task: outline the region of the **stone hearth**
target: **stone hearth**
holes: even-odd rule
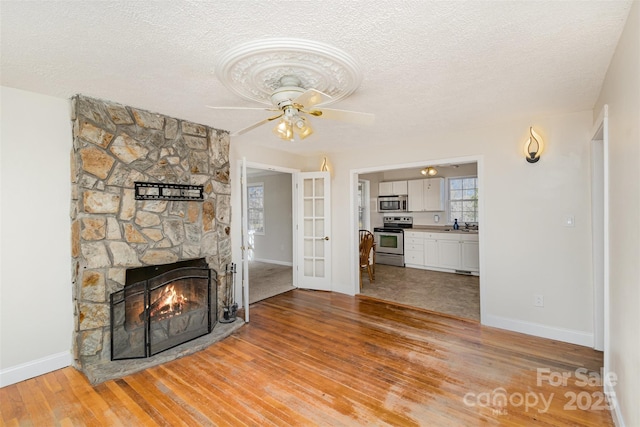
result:
[[[73,294],[75,306],[74,357],[76,367],[85,373],[91,382],[96,382],[156,364],[168,358],[174,358],[199,349],[231,332],[241,321],[228,325],[217,324],[213,333],[165,353],[132,364],[127,361],[110,361],[109,295],[124,288],[126,268],[163,264],[204,257],[209,267],[217,272],[219,297],[226,284],[225,266],[231,262],[230,221],[229,137],[227,132],[182,120],[111,102],[78,95],[72,99],[72,114],[73,128],[71,224],[72,246]],[[134,182],[204,185],[204,198],[197,201],[135,200]],[[218,298],[219,314],[221,302]]]

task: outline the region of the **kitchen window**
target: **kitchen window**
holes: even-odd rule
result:
[[[359,229],[370,229],[370,182],[367,180],[358,180],[358,213]]]
[[[477,177],[458,177],[456,178],[449,178],[449,222],[453,223],[456,218],[459,224],[468,223],[478,223],[478,196]]]
[[[259,234],[263,235],[265,231],[264,198],[264,183],[247,183],[248,199],[248,233]]]

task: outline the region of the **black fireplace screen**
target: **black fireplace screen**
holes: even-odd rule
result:
[[[208,269],[205,258],[164,265],[131,269],[127,270],[126,283],[124,289],[111,294],[111,360],[115,360],[148,357],[211,332],[213,325],[217,319],[217,276],[214,270]]]

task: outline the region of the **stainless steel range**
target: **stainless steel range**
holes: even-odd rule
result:
[[[378,227],[374,228],[374,232],[376,247],[376,263],[398,266],[404,267],[404,235],[403,230],[406,228],[411,228],[413,224],[413,218],[409,216],[400,216],[386,217],[383,218],[383,227]]]

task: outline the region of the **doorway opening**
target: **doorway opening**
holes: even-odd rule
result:
[[[249,282],[249,305],[296,288],[294,284],[293,263],[294,259],[293,212],[293,200],[292,173],[253,167],[247,167],[247,199],[248,245],[247,250]]]
[[[363,284],[361,290],[354,292],[376,298],[395,302],[474,321],[480,321],[482,317],[482,274],[480,249],[482,236],[482,157],[470,157],[397,165],[353,171],[354,228],[359,227],[368,221],[362,221],[361,213],[369,211],[369,232],[384,231],[392,219],[411,221],[412,227],[403,229],[403,266],[376,263],[374,280],[370,281],[367,274],[363,274]],[[407,197],[407,209],[400,212],[387,212],[379,210],[377,198],[390,196],[382,193],[391,187],[405,193],[392,196]],[[425,184],[437,187],[440,192],[437,206],[427,205],[428,191],[422,190]],[[422,176],[421,171],[426,164],[433,165],[438,169],[435,178]],[[369,198],[362,198],[362,180],[369,182]],[[423,199],[424,206],[416,206],[416,188]],[[359,242],[355,240],[354,251],[359,257]],[[465,195],[462,202],[457,203],[458,192]],[[353,275],[358,284],[360,271],[356,270]],[[453,224],[457,218],[460,227],[454,231]],[[376,252],[375,257],[379,260],[386,259]],[[376,247],[376,251],[384,251],[384,247]],[[461,190],[456,190],[458,185],[462,185]],[[458,205],[465,207],[458,211]]]

